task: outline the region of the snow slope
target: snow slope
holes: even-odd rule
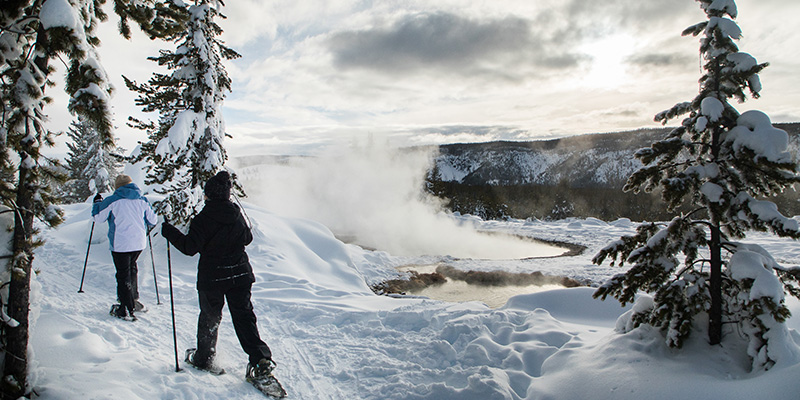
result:
[[[800,390],[800,361],[795,357],[762,374],[747,373],[749,362],[734,355],[738,345],[735,332],[728,335],[724,346],[708,348],[702,334],[695,335],[682,352],[666,348],[658,333],[644,327],[624,335],[613,332],[618,316],[625,311],[616,302],[592,300],[592,288],[566,289],[514,297],[504,308],[491,309],[479,302],[456,304],[417,298],[392,298],[374,295],[366,284],[397,274],[392,267],[421,260],[365,250],[339,242],[326,227],[308,220],[285,218],[245,203],[246,213],[254,225],[255,241],[247,248],[257,275],[252,297],[262,336],[272,349],[279,368],[275,371],[293,399],[609,399],[750,398],[796,399]],[[193,347],[198,309],[195,285],[195,259],[170,251],[181,372],[176,372],[171,322],[166,243],[158,234],[151,239],[161,305],[157,305],[149,250],[144,251],[139,262],[141,300],[150,308],[135,322],[122,321],[107,315],[115,293],[114,274],[103,225],[95,227],[82,294],[78,292],[90,228],[90,204],[65,206],[67,221],[56,230],[45,230],[46,245],[37,250],[34,268],[40,272],[34,283],[31,379],[42,399],[258,399],[264,397],[243,381],[246,359],[237,342],[226,310],[220,330],[217,362],[229,372],[217,377],[185,367],[182,361],[183,349]],[[479,260],[451,260],[460,268],[540,269],[600,281],[618,271],[591,265],[590,258],[600,246],[635,228],[628,220],[609,224],[596,220],[496,222],[456,216],[476,227],[579,242],[589,247],[586,253],[573,257],[483,263]],[[790,266],[800,263],[797,243],[756,235],[758,243],[776,253],[777,260]],[[798,316],[789,320],[794,343],[786,343],[788,353],[796,353],[800,342]],[[800,313],[797,301],[790,302],[794,314]]]
[[[635,152],[665,138],[672,128],[659,128],[600,134],[589,134],[550,140],[519,142],[500,142],[448,144],[439,146],[439,153],[434,160],[439,180],[475,185],[537,185],[554,186],[565,180],[575,187],[608,187],[621,188],[632,173],[640,168],[641,164],[634,156]],[[774,125],[789,134],[788,149],[795,154],[800,148],[800,123]],[[755,135],[762,141],[766,135]]]

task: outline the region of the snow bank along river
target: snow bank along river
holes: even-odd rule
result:
[[[497,308],[505,305],[509,298],[517,295],[533,293],[556,289],[565,289],[564,285],[555,283],[535,284],[516,284],[510,281],[499,285],[476,284],[460,279],[454,279],[450,277],[445,277],[444,282],[431,284],[419,289],[408,291],[412,294],[439,300],[454,302],[479,301],[484,303],[491,308]],[[435,273],[440,265],[426,265],[422,266],[415,265],[397,268],[403,272],[415,272],[421,274],[428,274]]]

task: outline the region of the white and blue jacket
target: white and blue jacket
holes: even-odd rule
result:
[[[141,191],[133,182],[117,189],[113,194],[102,201],[93,205],[92,214],[96,222],[108,221],[108,234],[111,252],[130,252],[143,250],[145,246],[148,226],[156,226],[157,218],[146,198],[142,196]]]

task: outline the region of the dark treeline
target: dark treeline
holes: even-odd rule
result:
[[[574,217],[582,218],[593,217],[608,221],[620,218],[628,218],[635,221],[661,221],[671,219],[671,213],[666,212],[664,204],[658,193],[625,193],[621,188],[573,187],[563,184],[553,186],[543,185],[517,185],[501,186],[484,184],[480,185],[471,185],[453,182],[432,181],[428,180],[428,189],[431,193],[446,200],[447,207],[454,212],[476,215],[486,219],[502,219],[507,217],[521,219],[531,218],[553,220]],[[787,192],[772,200],[786,216],[800,215],[800,195],[796,192]],[[687,207],[681,211],[688,211]]]

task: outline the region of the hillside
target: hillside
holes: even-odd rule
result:
[[[672,128],[661,128],[602,134],[590,134],[545,141],[519,142],[498,142],[443,145],[428,178],[428,189],[437,196],[448,199],[451,210],[491,218],[505,217],[557,219],[567,217],[596,217],[608,220],[623,217],[641,220],[663,217],[663,208],[657,195],[622,193],[622,188],[629,175],[641,166],[634,153],[668,134]],[[800,148],[800,123],[774,124],[790,134],[790,145],[796,154]],[[788,214],[800,214],[796,193],[791,192],[776,201]]]
[[[518,142],[497,142],[442,145],[434,166],[440,180],[472,185],[490,185],[501,186],[530,184],[554,186],[566,181],[570,187],[595,187],[622,188],[629,175],[642,165],[632,155],[638,150],[667,135],[673,128],[660,128],[600,134],[588,134],[544,141]],[[797,151],[800,146],[800,123],[774,125],[789,133],[792,147]]]
[[[639,131],[602,134],[591,134],[544,141],[520,142],[498,142],[442,145],[435,166],[441,180],[473,185],[487,184],[501,186],[526,184],[553,185],[566,181],[573,187],[594,186],[609,186],[618,187],[639,164],[632,156],[633,152],[667,133],[669,129],[651,129]]]

